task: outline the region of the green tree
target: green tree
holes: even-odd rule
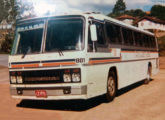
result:
[[[0,16],[0,21],[4,20],[2,19],[7,19],[8,15],[8,12],[10,8],[10,7],[9,3],[10,5],[9,1],[5,0],[1,0],[0,3],[0,11],[1,9]]]
[[[25,11],[31,11],[32,9],[32,5],[30,4],[23,4],[22,1],[24,0],[0,0],[0,10],[1,8],[0,17],[0,21],[4,20],[5,19],[8,23],[12,23],[13,27],[15,27],[16,23],[16,18],[18,18],[18,19],[22,17],[22,13],[23,15]],[[9,33],[5,36],[5,40],[3,41],[1,45],[1,49],[0,51],[7,52],[9,53],[11,50],[12,43],[14,38],[14,31],[9,31]]]
[[[139,9],[134,9],[136,10],[131,9],[133,10],[127,10],[123,13],[134,17],[144,17],[146,14],[143,10]]]
[[[118,15],[124,13],[126,9],[126,5],[124,1],[122,0],[117,0],[117,1],[113,9],[112,13]]]
[[[1,9],[0,16],[0,21],[5,20],[3,19],[7,20],[7,22],[11,23],[12,21],[12,24],[15,19],[16,13],[17,15],[15,8],[15,4],[14,0],[1,0],[0,3],[0,11]]]
[[[154,5],[153,7],[152,5],[151,12],[151,16],[153,16],[165,21],[165,6],[159,5]]]
[[[12,44],[14,37],[13,31],[10,31],[12,32],[8,32],[10,33],[6,35],[5,38],[5,39],[2,43],[1,47],[1,51],[5,52],[6,53],[10,53],[12,46]]]

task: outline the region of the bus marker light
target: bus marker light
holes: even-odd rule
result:
[[[67,69],[63,72],[66,73],[70,73],[70,69]]]
[[[63,77],[64,82],[71,82],[71,75],[69,74],[64,74]]]
[[[74,74],[75,73],[78,73],[79,71],[79,69],[73,69]]]
[[[11,83],[16,83],[16,76],[11,76]]]
[[[73,73],[72,76],[72,81],[75,82],[80,82],[80,74],[78,73]]]
[[[22,76],[17,76],[17,83],[23,83],[23,81]]]

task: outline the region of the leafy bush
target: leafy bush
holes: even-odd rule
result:
[[[1,47],[1,51],[6,53],[10,53],[11,51],[13,41],[14,35],[11,31],[10,33],[5,36],[5,40],[2,42]]]

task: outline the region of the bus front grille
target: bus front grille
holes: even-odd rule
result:
[[[62,83],[63,81],[63,70],[44,70],[42,71],[25,71],[21,73],[22,75],[24,85],[25,84],[40,84],[44,83],[42,84],[49,83]]]

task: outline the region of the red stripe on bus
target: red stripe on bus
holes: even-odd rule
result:
[[[154,52],[142,51],[121,51],[121,53],[157,53],[159,52]]]
[[[52,66],[53,67],[54,66],[58,66],[63,65],[61,66],[70,65],[74,65],[77,63],[73,62],[60,62],[56,63],[44,63],[41,65],[45,67]],[[20,64],[18,65],[11,65],[11,68],[33,68],[40,67],[40,65],[38,64]]]
[[[90,60],[89,63],[90,64],[102,63],[106,63],[111,62],[121,61],[121,59],[109,59],[107,60]]]
[[[11,68],[28,68],[39,67],[39,64],[21,64],[17,65],[11,65]]]
[[[69,65],[75,65],[77,63],[73,62],[59,62],[57,63],[43,63],[43,66],[48,66],[46,67],[51,66],[57,66],[64,65],[62,66]]]

